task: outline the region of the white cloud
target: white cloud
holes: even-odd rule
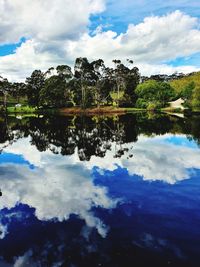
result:
[[[18,42],[21,37],[32,38],[43,41],[52,41],[70,38],[76,38],[81,33],[85,31],[88,25],[90,15],[103,11],[105,7],[104,4],[104,0],[55,0],[5,0],[0,0],[0,7],[0,43],[5,43]]]
[[[66,49],[69,55],[73,57],[84,55],[90,58],[97,58],[99,54],[105,59],[111,60],[114,58],[120,58],[125,59],[129,57],[133,58],[136,63],[144,63],[159,64],[162,62],[182,56],[186,56],[200,51],[200,31],[197,29],[198,25],[198,20],[180,12],[179,10],[165,16],[159,17],[152,16],[144,19],[144,22],[137,25],[130,24],[126,33],[118,35],[114,31],[99,32],[94,36],[90,36],[87,34],[82,35],[79,41],[70,41]]]
[[[25,165],[1,164],[1,189],[3,193],[1,198],[0,209],[5,208],[12,208],[19,202],[30,206],[36,209],[35,213],[38,219],[43,220],[50,220],[55,218],[60,221],[67,220],[71,214],[75,214],[85,221],[88,227],[96,227],[99,232],[104,238],[107,232],[107,228],[100,219],[95,216],[91,211],[92,207],[114,208],[118,200],[113,200],[108,197],[106,188],[93,185],[90,170],[83,167],[83,165],[76,162],[76,154],[73,158],[58,156],[49,153],[49,151],[40,153],[39,151],[34,151],[30,145],[28,139],[24,139],[24,144],[16,142],[4,151],[18,153],[18,147],[21,146],[21,153],[25,159],[32,163],[36,164],[36,169],[32,170],[27,166]]]
[[[60,166],[66,165],[66,160],[68,165],[66,166],[71,166],[75,169],[81,167],[89,171],[95,166],[99,167],[99,169],[114,170],[119,166],[128,170],[129,174],[136,174],[142,176],[144,180],[148,180],[153,181],[158,180],[173,184],[179,181],[190,178],[190,174],[187,169],[195,168],[200,169],[200,157],[199,150],[194,147],[187,147],[188,143],[183,141],[181,145],[176,145],[167,141],[170,138],[175,136],[167,133],[166,135],[149,138],[141,135],[136,143],[130,143],[125,145],[130,151],[129,153],[133,154],[132,158],[127,159],[127,155],[125,155],[120,158],[113,158],[117,145],[113,142],[111,150],[108,150],[104,158],[92,156],[89,162],[80,162],[77,150],[72,156],[63,157],[53,154],[49,151],[44,152],[40,152],[33,146],[29,145],[30,138],[23,139],[16,142],[11,146],[4,149],[5,152],[20,154],[28,161],[41,169],[48,169],[49,164],[59,161]],[[181,140],[186,137],[183,135],[176,135],[176,138]],[[57,164],[53,167],[57,168]],[[63,170],[63,176],[65,171]],[[55,172],[57,172],[56,168]]]
[[[103,169],[108,170],[115,170],[119,166],[126,169],[131,176],[135,174],[141,176],[143,180],[152,181],[162,181],[171,184],[175,184],[176,182],[191,178],[191,173],[188,171],[194,168],[200,169],[200,157],[199,150],[195,148],[187,147],[186,142],[181,145],[176,145],[169,143],[166,140],[170,137],[174,137],[171,135],[163,135],[165,136],[148,138],[141,135],[136,143],[130,143],[125,146],[129,148],[130,152],[134,157],[127,159],[127,155],[120,158],[113,158],[115,151],[115,143],[112,147],[112,150],[107,152],[105,157],[103,158],[92,157],[90,161],[85,165],[89,168],[95,166],[99,167],[101,173]],[[176,135],[177,138],[183,138],[183,136]]]
[[[30,169],[28,165],[19,165],[11,163],[1,164],[1,190],[3,194],[1,198],[0,209],[6,208],[10,209],[20,202],[36,209],[35,213],[38,219],[43,220],[50,220],[55,218],[60,221],[67,220],[71,214],[75,214],[84,220],[88,227],[95,227],[102,236],[106,236],[108,229],[100,219],[93,214],[92,207],[100,207],[108,209],[114,208],[120,199],[110,199],[106,188],[101,186],[95,185],[91,176],[91,171],[95,165],[103,175],[104,170],[115,170],[119,166],[126,169],[130,175],[140,175],[144,181],[162,181],[170,184],[174,184],[183,180],[191,178],[191,169],[200,169],[200,158],[199,149],[192,146],[188,148],[188,142],[184,142],[184,136],[177,135],[176,140],[181,137],[182,143],[177,145],[167,141],[174,135],[166,135],[149,138],[142,136],[139,137],[138,142],[126,144],[133,156],[127,160],[127,154],[119,158],[113,158],[117,144],[113,144],[111,150],[107,152],[104,158],[93,156],[89,162],[80,162],[77,151],[73,155],[69,156],[53,155],[50,151],[42,152],[37,151],[35,147],[30,145],[30,138],[21,139],[4,149],[5,152],[21,155],[28,161],[36,166],[35,170]],[[8,232],[4,226],[2,239]]]
[[[58,12],[55,6],[50,7],[46,15],[44,25],[36,25],[32,28],[28,23],[25,27],[33,30],[30,35],[31,39],[28,40],[17,49],[15,54],[6,56],[0,57],[0,67],[1,71],[0,75],[4,75],[12,80],[23,79],[31,73],[34,69],[38,69],[46,70],[50,67],[60,64],[68,64],[72,65],[75,58],[81,56],[86,56],[91,60],[99,58],[103,58],[107,64],[111,64],[112,59],[117,58],[124,60],[127,58],[132,58],[137,66],[139,66],[142,74],[148,75],[158,73],[172,73],[176,71],[186,72],[185,73],[199,70],[194,66],[186,66],[174,67],[164,63],[164,62],[175,59],[178,57],[185,57],[195,53],[200,52],[200,38],[199,23],[198,19],[177,11],[160,17],[156,16],[146,17],[143,22],[136,25],[130,24],[126,32],[119,35],[113,31],[109,31],[98,30],[95,35],[90,35],[86,30],[90,13],[103,10],[103,2],[85,0],[80,4],[74,3],[74,9],[70,4],[67,12],[72,9],[73,20],[70,14],[62,14],[61,3],[66,4],[69,0],[58,2]],[[79,16],[73,16],[76,10],[75,6],[82,7],[83,4],[83,8],[81,14],[86,12],[87,18],[82,19],[80,15],[80,21],[76,23],[73,19],[77,20]],[[43,4],[39,4],[42,11],[38,12],[44,12],[46,0]],[[75,23],[79,29],[77,36],[73,24]],[[35,14],[34,19],[31,16],[30,23],[34,23],[37,17]],[[58,15],[69,21],[57,20]],[[53,21],[53,13],[57,19]],[[16,14],[19,13],[17,4]],[[12,31],[8,34],[15,35]],[[75,39],[70,34],[76,35]],[[82,25],[85,30],[81,31]],[[15,0],[13,3],[20,2]],[[2,32],[3,26],[0,26]],[[27,5],[23,5],[23,9]],[[25,20],[22,24],[26,24]],[[18,36],[22,36],[21,32]],[[87,6],[87,11],[84,10]],[[72,26],[70,21],[73,21]],[[32,8],[30,3],[30,9]],[[13,22],[19,24],[18,22]]]

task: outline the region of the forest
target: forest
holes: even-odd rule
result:
[[[194,73],[186,75],[182,74],[164,75],[154,75],[150,77],[141,76],[138,68],[134,65],[132,60],[128,59],[125,64],[118,60],[113,60],[113,67],[107,67],[102,59],[89,62],[87,58],[76,58],[73,69],[67,65],[60,65],[55,68],[50,68],[45,72],[38,70],[34,70],[30,76],[26,78],[25,82],[10,82],[7,78],[0,77],[0,97],[1,111],[15,111],[22,106],[26,109],[34,111],[38,109],[57,109],[78,107],[82,109],[100,108],[105,107],[128,108],[155,110],[169,107],[168,103],[179,98],[183,99],[185,108],[196,108],[200,107],[200,73]]]

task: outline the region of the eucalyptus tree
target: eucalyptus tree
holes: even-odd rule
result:
[[[69,106],[70,99],[70,92],[68,86],[67,88],[67,83],[64,77],[63,76],[55,75],[53,76],[52,76],[46,80],[44,85],[40,91],[39,100],[40,100],[39,104],[42,106],[48,107],[49,108],[54,107],[58,108],[62,107],[66,107]]]
[[[93,103],[93,98],[94,94],[92,91],[92,87],[95,85],[97,77],[94,71],[94,67],[93,64],[89,63],[88,59],[81,57],[76,59],[74,67],[74,78],[80,81],[81,89],[81,105],[83,109],[92,105]]]
[[[110,93],[112,88],[111,83],[111,78],[110,69],[105,67],[104,61],[101,59],[100,59],[93,61],[91,64],[93,65],[93,69],[95,76],[95,99],[97,103],[97,106],[100,107],[100,105],[105,103],[106,102],[108,103],[111,99]]]
[[[27,92],[28,102],[30,105],[37,106],[39,105],[39,98],[40,92],[43,87],[45,83],[45,74],[40,70],[34,70],[30,77],[26,78]]]
[[[9,82],[7,78],[4,78],[0,76],[0,91],[3,95],[3,102],[4,110],[7,111],[7,100],[8,92],[9,94],[11,88],[11,84]]]
[[[113,60],[114,65],[115,63],[115,68],[113,71],[114,75],[114,79],[116,83],[117,89],[117,96],[118,94],[117,101],[117,102],[119,106],[120,94],[120,90],[124,91],[123,100],[124,104],[130,105],[134,105],[136,101],[136,97],[135,90],[137,86],[139,83],[140,78],[139,69],[135,67],[130,68],[129,66],[125,66],[120,60]],[[133,61],[129,59],[127,59],[128,65],[132,65]]]
[[[13,96],[14,97],[17,99],[17,103],[21,102],[20,101],[20,97],[25,97],[26,95],[26,87],[25,83],[21,82],[15,82],[11,84],[11,93]]]
[[[73,77],[73,74],[70,66],[66,65],[60,65],[56,67],[57,72],[58,76],[65,78],[66,82],[70,81]]]

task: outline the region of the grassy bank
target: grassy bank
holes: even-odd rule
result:
[[[7,106],[7,112],[10,113],[36,113],[37,109],[35,107],[25,106],[17,107],[13,106],[9,106],[8,108]]]
[[[83,109],[82,109],[78,107],[69,108],[65,108],[59,109],[59,113],[64,114],[81,114],[92,115],[101,114],[99,115],[106,114],[124,114],[129,112],[144,111],[145,111],[144,109],[130,108],[124,108],[109,106],[105,107],[95,108]]]
[[[156,110],[151,110],[136,108],[131,107],[123,108],[111,106],[107,106],[98,108],[93,108],[83,109],[79,107],[63,108],[58,109],[54,108],[44,109],[37,109],[36,107],[26,106],[25,105],[20,107],[10,106],[7,109],[7,113],[11,115],[14,114],[19,114],[17,115],[26,114],[51,114],[72,115],[91,115],[118,114],[122,114],[138,112],[168,112],[184,113],[186,111],[176,108],[171,108],[169,107]],[[200,111],[200,110],[193,110],[195,111],[190,111],[191,113],[193,112],[195,113]]]

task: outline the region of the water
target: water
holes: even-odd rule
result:
[[[104,266],[108,267],[157,266],[200,266],[200,148],[200,117],[196,116],[185,118],[181,118],[173,116],[145,114],[141,113],[120,116],[106,117],[62,117],[16,118],[12,117],[0,119],[0,186],[2,195],[0,199],[0,267],[49,266],[89,267]]]

